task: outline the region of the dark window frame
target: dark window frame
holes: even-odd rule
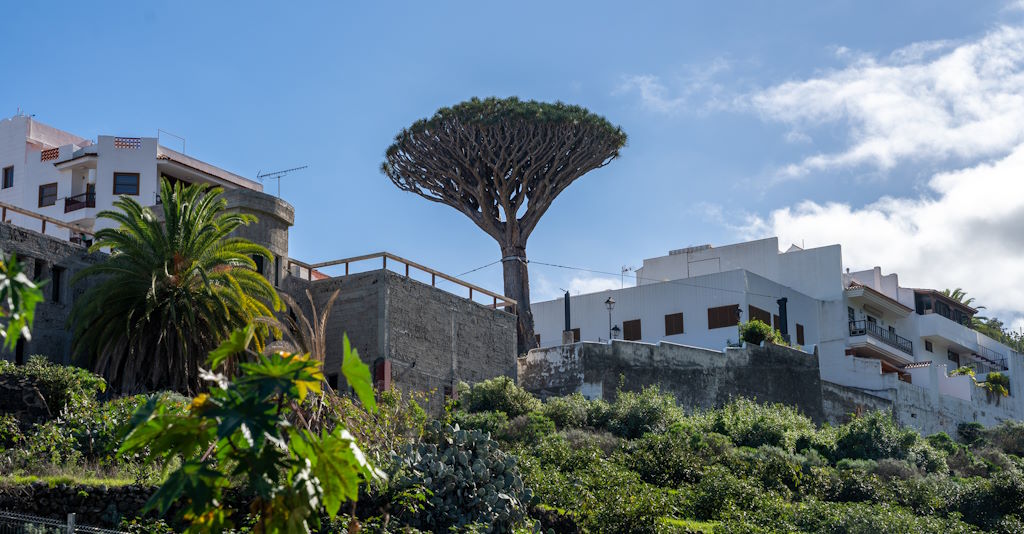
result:
[[[14,185],[14,166],[13,165],[2,168],[2,188],[5,189],[12,188]]]
[[[925,340],[924,347],[925,350],[929,352],[933,352],[933,345],[931,341],[929,340]]]
[[[38,195],[38,207],[47,207],[56,205],[59,189],[57,181],[52,183],[43,184],[39,186]],[[44,204],[44,199],[49,197],[49,195],[44,195],[44,190],[51,187],[53,188],[52,198],[52,202]]]
[[[680,335],[685,333],[685,324],[683,312],[677,312],[679,313],[665,314],[665,336],[674,335]]]
[[[65,271],[64,267],[53,265],[51,269],[50,289],[51,293],[51,302],[59,304],[61,301],[61,297],[63,277]]]
[[[576,342],[580,342],[581,338],[581,329],[577,327],[578,328],[573,328],[569,330],[573,333],[573,341]]]
[[[140,196],[140,173],[122,172],[113,172],[113,184],[112,191],[114,195],[136,196]],[[126,192],[118,192],[118,177],[134,177],[134,193]]]
[[[804,327],[801,323],[796,323],[795,326],[796,336],[796,340],[797,344],[802,346],[805,345],[805,336]]]

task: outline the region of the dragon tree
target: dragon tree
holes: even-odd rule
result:
[[[530,303],[526,248],[528,238],[555,198],[575,180],[590,171],[605,166],[617,157],[628,139],[622,129],[582,107],[564,104],[523,101],[513,97],[506,99],[492,98],[471,100],[438,110],[432,117],[418,121],[400,132],[387,150],[382,170],[398,188],[457,209],[498,242],[502,256],[505,296],[516,300],[518,350],[522,353],[536,346]]]

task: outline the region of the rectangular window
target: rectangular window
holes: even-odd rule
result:
[[[251,258],[255,264],[255,268],[256,272],[260,274],[264,274],[263,267],[264,269],[264,256],[257,254],[252,254]]]
[[[114,173],[113,188],[113,195],[128,195],[139,196],[139,173]]]
[[[541,341],[541,339],[540,334],[535,334],[535,343],[537,347],[540,347]]]
[[[849,322],[851,322],[855,321],[855,312],[853,308],[852,307],[848,307],[848,318]]]
[[[665,336],[683,334],[684,332],[684,320],[683,313],[665,314]]]
[[[948,360],[955,362],[955,363],[959,368],[960,364],[960,359],[959,354],[951,350],[947,350],[947,356]]]
[[[641,340],[641,321],[639,319],[624,321],[623,324],[623,339],[629,341],[637,341]]]
[[[738,304],[722,306],[708,309],[708,329],[714,329],[738,325],[739,321],[740,309]]]
[[[578,343],[581,339],[581,332],[580,328],[574,328],[570,330],[573,334],[573,341]]]
[[[748,309],[748,321],[759,320],[766,324],[771,325],[772,316],[769,312],[756,307],[749,304]]]
[[[51,293],[51,302],[56,303],[60,303],[61,299],[62,279],[64,271],[64,267],[53,266],[51,270],[51,279],[50,283]]]
[[[781,330],[781,320],[779,316],[780,315],[773,315],[773,322],[772,324],[774,329]]]
[[[795,327],[796,329],[796,340],[797,344],[803,346],[805,343],[804,332],[804,328],[802,324],[796,323]]]
[[[46,184],[39,186],[38,206],[40,207],[51,206],[55,204],[57,199],[58,187],[58,183],[53,183],[49,184]]]
[[[13,187],[14,183],[14,166],[9,166],[4,168],[3,167],[2,189]]]
[[[927,340],[925,340],[925,345],[924,343],[925,350],[929,352],[933,352],[933,346],[931,341]]]
[[[281,258],[279,255],[275,255],[274,264],[274,283],[275,287],[280,286],[280,266]]]

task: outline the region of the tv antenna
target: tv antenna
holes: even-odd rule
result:
[[[274,172],[264,173],[258,172],[257,177],[262,183],[266,179],[277,179],[277,197],[281,198],[280,189],[280,182],[281,178],[292,172],[308,168],[307,164],[302,166]]]

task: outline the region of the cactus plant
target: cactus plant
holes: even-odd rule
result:
[[[422,509],[405,512],[405,518],[411,526],[436,531],[445,531],[454,526],[460,528],[472,524],[485,525],[489,532],[506,532],[523,523],[526,517],[525,509],[532,496],[531,490],[525,487],[516,465],[516,458],[503,452],[487,433],[476,430],[468,430],[434,421],[428,428],[422,442],[405,447],[404,454],[395,458],[400,467],[394,478],[393,490],[400,492],[419,487],[427,490],[426,504]]]

